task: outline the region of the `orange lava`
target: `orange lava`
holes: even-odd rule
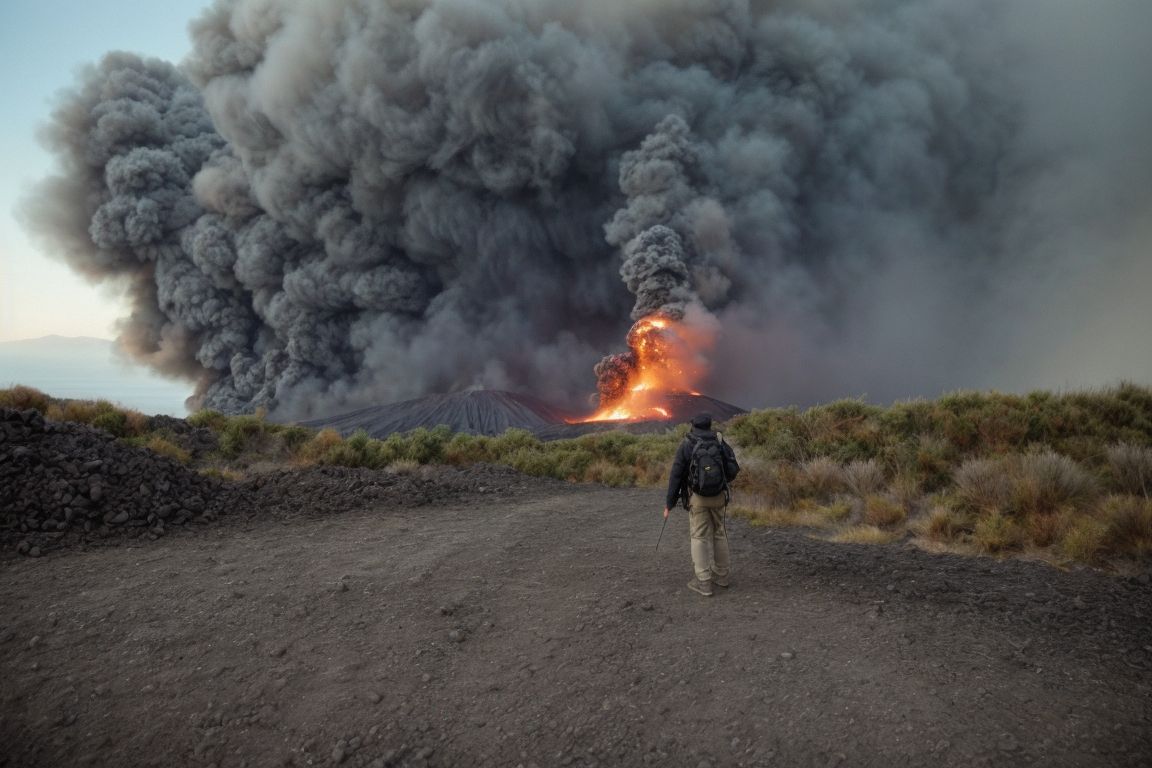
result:
[[[576,422],[633,421],[659,420],[672,418],[667,399],[669,393],[699,394],[693,387],[707,375],[707,362],[703,354],[711,345],[713,333],[661,315],[650,315],[637,321],[630,330],[626,340],[636,363],[628,374],[626,383],[620,388],[621,396],[610,399],[601,391],[601,407],[592,415]]]

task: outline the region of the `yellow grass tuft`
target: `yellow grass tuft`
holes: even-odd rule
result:
[[[863,518],[865,522],[872,526],[888,527],[903,522],[906,518],[907,513],[905,507],[894,499],[876,494],[867,496],[864,500]]]
[[[1092,563],[1098,561],[1104,549],[1109,528],[1103,523],[1093,518],[1087,517],[1081,517],[1073,521],[1062,540],[1060,547],[1067,556],[1074,560],[1086,563]]]
[[[1016,522],[1002,513],[998,510],[994,510],[980,518],[975,524],[973,536],[974,543],[983,551],[994,554],[1001,553],[1021,548],[1024,542],[1024,534]]]
[[[167,439],[157,435],[150,438],[145,445],[147,449],[176,461],[182,464],[188,464],[191,459],[190,453]]]
[[[902,535],[899,531],[886,530],[874,525],[859,525],[844,530],[833,536],[831,540],[840,543],[873,544],[886,544],[900,539]]]

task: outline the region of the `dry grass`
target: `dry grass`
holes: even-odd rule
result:
[[[920,526],[920,533],[930,540],[943,543],[953,542],[972,530],[972,525],[967,516],[958,511],[945,507],[935,507]]]
[[[768,527],[798,527],[824,529],[836,528],[836,520],[833,514],[829,514],[827,508],[818,506],[787,506],[767,505],[753,508],[738,506],[733,508],[733,514],[748,519],[752,525]]]
[[[1113,481],[1117,489],[1123,493],[1142,496],[1148,499],[1152,493],[1152,448],[1128,443],[1121,443],[1108,448],[1106,454]]]
[[[1100,521],[1090,517],[1081,517],[1073,521],[1066,532],[1060,546],[1065,555],[1073,560],[1086,563],[1093,563],[1098,561],[1103,551],[1108,533],[1108,527]]]
[[[887,544],[902,538],[902,533],[898,531],[886,530],[873,525],[858,525],[841,531],[834,535],[830,540],[841,543],[872,544]]]
[[[953,475],[954,490],[958,501],[966,508],[977,511],[999,509],[1006,505],[1012,493],[1012,484],[1001,461],[981,458],[967,460],[958,467]]]
[[[1014,462],[1012,477],[1011,508],[1018,514],[1025,517],[1052,514],[1064,508],[1082,508],[1092,503],[1099,495],[1099,486],[1093,477],[1070,458],[1046,450],[1042,453],[1024,455]]]
[[[342,444],[343,438],[335,429],[327,428],[315,434],[312,438],[301,445],[297,452],[298,458],[305,463],[310,463],[320,461],[334,448]]]
[[[189,452],[163,437],[157,435],[150,438],[144,445],[147,449],[186,465],[190,463],[191,457]]]
[[[1114,496],[1106,498],[1099,509],[1107,530],[1105,543],[1109,552],[1118,555],[1132,557],[1144,557],[1152,555],[1152,502],[1142,497],[1128,496]]]
[[[873,494],[864,499],[863,511],[862,515],[864,522],[872,526],[889,527],[902,523],[907,518],[907,509],[895,499],[885,495]]]
[[[878,462],[874,459],[852,461],[843,467],[842,475],[845,486],[855,495],[861,498],[880,492],[884,487],[886,482],[884,473]]]
[[[420,471],[422,465],[414,460],[406,459],[391,462],[387,467],[387,471],[396,474],[412,474]]]
[[[799,476],[800,482],[799,495],[821,500],[827,500],[846,489],[843,473],[840,465],[828,457],[821,457],[804,462],[799,465]]]
[[[28,386],[20,385],[0,390],[0,407],[24,410],[29,409],[36,410],[43,414],[47,412],[51,403],[51,398],[43,392]]]
[[[974,527],[973,536],[973,541],[982,551],[997,554],[1020,549],[1025,541],[1024,533],[1015,521],[998,510],[994,510],[978,519]]]

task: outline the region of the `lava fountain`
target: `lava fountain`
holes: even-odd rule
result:
[[[694,322],[690,315],[679,319],[668,314],[656,312],[637,320],[627,335],[628,352],[608,356],[596,366],[599,395],[599,408],[594,414],[577,422],[665,420],[672,417],[667,401],[668,395],[673,393],[700,394],[694,389],[706,376],[709,368],[706,356],[714,341],[715,330],[710,323]]]

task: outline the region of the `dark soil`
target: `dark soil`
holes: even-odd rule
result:
[[[732,522],[734,577],[731,589],[706,599],[689,591],[688,524],[678,510],[656,552],[661,490],[617,490],[530,479],[483,467],[472,475],[321,470],[266,475],[237,491],[256,506],[156,540],[111,538],[121,545],[87,549],[86,539],[38,558],[17,557],[9,546],[0,563],[0,766],[538,765],[845,766],[945,765],[1146,766],[1152,762],[1152,590],[1146,576],[1127,580],[1086,570],[1062,572],[1043,565],[930,555],[909,548],[838,545]]]

